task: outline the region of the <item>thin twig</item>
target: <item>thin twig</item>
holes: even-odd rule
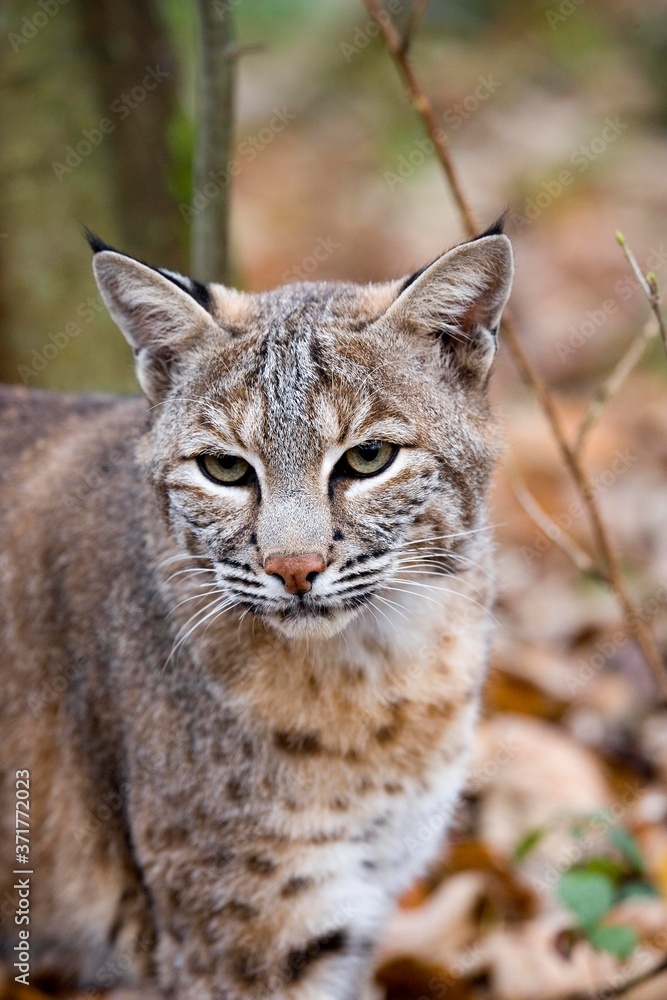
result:
[[[409,13],[408,20],[402,35],[401,44],[401,50],[404,55],[408,53],[412,40],[430,0],[413,0]]]
[[[629,633],[633,635],[650,669],[663,699],[667,700],[667,673],[664,668],[662,656],[650,631],[645,624],[626,587],[620,564],[620,560],[612,544],[595,498],[594,488],[586,471],[568,441],[561,418],[550,393],[541,377],[533,367],[524,350],[511,317],[507,317],[502,327],[507,344],[524,379],[532,388],[548,420],[566,466],[576,485],[587,512],[597,552],[606,570],[611,588],[615,593],[625,619]]]
[[[546,384],[532,364],[521,343],[513,318],[506,312],[502,327],[506,343],[524,380],[531,386],[546,416],[566,466],[578,489],[587,512],[596,549],[609,578],[610,585],[617,597],[630,633],[634,636],[651,671],[662,697],[667,701],[667,673],[664,668],[661,654],[651,633],[642,620],[635,605],[628,592],[621,570],[619,558],[611,542],[596,501],[593,486],[577,455],[569,443],[561,418]],[[440,128],[434,110],[407,54],[402,51],[401,39],[386,12],[376,0],[363,0],[367,9],[378,25],[380,34],[434,145],[436,153],[443,168],[469,238],[473,238],[479,230],[458,178],[444,133]]]
[[[659,289],[656,276],[653,272],[648,272],[646,277],[651,291],[651,297],[650,301],[657,320],[658,327],[666,354],[667,352],[667,329],[665,325],[664,317],[660,308],[660,298]]]
[[[667,331],[660,307],[660,296],[656,277],[651,271],[645,276],[640,268],[633,252],[628,246],[622,233],[616,232],[616,239],[648,300],[651,308],[656,318],[664,347],[667,353]]]
[[[378,25],[386,46],[399,68],[414,106],[421,117],[427,132],[434,144],[440,161],[446,174],[451,191],[468,233],[472,236],[478,232],[478,226],[462,190],[457,171],[450,156],[445,133],[440,127],[432,106],[415,72],[408,54],[404,51],[401,37],[378,0],[364,0],[367,9]]]
[[[631,990],[638,986],[648,982],[667,969],[667,958],[664,958],[653,967],[631,979],[627,979],[621,983],[601,988],[592,992],[577,992],[568,996],[563,1000],[605,1000],[626,995]]]
[[[505,462],[505,469],[509,483],[517,500],[526,513],[544,535],[562,550],[580,571],[600,579],[607,579],[594,563],[589,554],[566,532],[556,523],[540,505],[528,488],[517,467],[511,462]]]
[[[626,351],[619,360],[606,380],[601,384],[591,402],[581,422],[573,448],[576,455],[580,455],[583,450],[587,436],[592,428],[599,418],[605,405],[609,400],[620,388],[623,383],[642,358],[649,342],[658,331],[652,320],[645,325],[643,329],[630,343]]]

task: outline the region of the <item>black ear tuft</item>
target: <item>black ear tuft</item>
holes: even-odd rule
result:
[[[418,279],[438,258],[435,259],[426,264],[410,275],[403,281],[398,294],[400,294],[404,291]]]
[[[190,295],[205,309],[210,312],[211,306],[211,297],[207,286],[195,280],[165,268],[156,267],[139,258],[133,257],[120,251],[106,243],[86,226],[82,224],[82,231],[94,254],[104,251],[108,251],[122,255],[145,265],[160,274],[181,289]]]
[[[190,295],[205,309],[210,312],[211,310],[211,297],[207,285],[168,269],[164,268],[153,267],[157,272]]]
[[[474,242],[481,239],[492,236],[504,235],[504,226],[512,207],[508,206],[503,212],[486,230],[467,242]],[[434,260],[425,265],[405,279],[399,291],[399,294],[404,291],[412,284],[439,258],[435,258]]]
[[[510,212],[510,206],[508,206],[496,220],[483,232],[474,238],[476,240],[482,239],[491,236],[503,235],[505,223]]]
[[[94,254],[104,251],[120,252],[114,248],[107,244],[87,227],[82,225],[83,234],[90,246]]]

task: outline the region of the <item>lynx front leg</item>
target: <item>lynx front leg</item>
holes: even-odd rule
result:
[[[167,858],[163,855],[147,873],[153,899],[157,934],[157,974],[162,989],[177,1000],[370,1000],[374,937],[362,928],[365,921],[354,908],[351,916],[332,905],[332,894],[324,884],[318,891],[301,891],[305,887],[294,876],[286,881],[277,869],[271,871],[268,857],[257,853],[230,861],[222,851],[216,862],[194,864],[184,856]]]

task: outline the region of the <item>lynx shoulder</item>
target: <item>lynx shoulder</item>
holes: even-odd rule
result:
[[[492,585],[486,493],[499,443],[485,394],[498,325],[513,277],[510,243],[494,230],[458,247],[406,279],[382,284],[302,283],[259,294],[242,293],[148,266],[92,238],[95,276],[105,303],[134,350],[143,398],[71,397],[7,387],[0,390],[0,634],[2,773],[0,851],[0,955],[11,967],[19,937],[15,868],[28,871],[30,982],[46,976],[84,987],[146,982],[181,1000],[351,1000],[371,995],[373,951],[397,896],[437,853],[462,784],[486,665]],[[19,779],[29,794],[29,823],[20,841],[13,822]]]

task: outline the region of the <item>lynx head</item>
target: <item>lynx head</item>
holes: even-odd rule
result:
[[[474,241],[457,246],[414,275],[384,284],[300,283],[259,294],[244,293],[147,266],[92,238],[95,277],[107,307],[134,349],[139,382],[152,407],[147,469],[173,536],[184,551],[205,559],[225,606],[249,609],[287,636],[333,635],[383,593],[420,552],[423,573],[457,574],[484,518],[485,493],[497,447],[485,393],[501,313],[509,293],[513,268],[510,242],[497,226]]]

